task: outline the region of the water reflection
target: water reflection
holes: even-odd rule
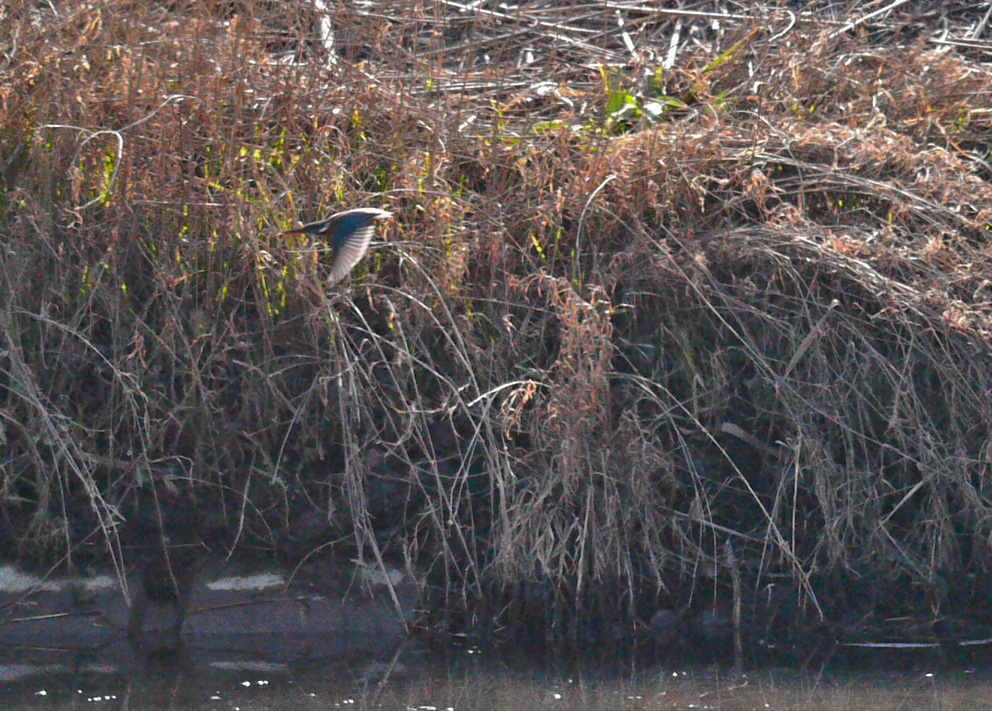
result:
[[[992,692],[989,674],[970,671],[947,672],[811,674],[782,670],[771,670],[740,675],[708,670],[645,669],[619,676],[588,674],[556,675],[535,671],[511,671],[502,664],[479,658],[443,662],[429,659],[421,652],[413,649],[388,661],[339,663],[332,666],[306,668],[264,664],[186,674],[181,659],[150,659],[144,674],[123,682],[99,676],[98,671],[81,669],[70,679],[60,677],[7,688],[0,692],[0,709],[70,708],[219,710],[330,709],[470,710],[523,709],[601,710],[684,709],[706,710],[769,709],[796,710],[898,709],[908,711],[932,709],[988,708]]]

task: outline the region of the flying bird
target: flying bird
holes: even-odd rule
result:
[[[326,219],[304,225],[298,229],[282,232],[282,235],[308,234],[323,237],[327,242],[331,252],[331,265],[328,283],[333,284],[344,278],[366,254],[375,229],[375,221],[391,217],[393,213],[375,208],[357,208],[337,213]]]

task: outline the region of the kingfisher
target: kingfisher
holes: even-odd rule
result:
[[[331,263],[328,284],[334,284],[345,277],[365,255],[369,247],[375,228],[375,221],[392,217],[391,212],[375,208],[357,208],[337,213],[323,220],[304,225],[300,228],[280,233],[282,235],[292,235],[305,234],[319,236],[326,240],[331,252]]]

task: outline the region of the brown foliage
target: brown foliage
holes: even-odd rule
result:
[[[190,489],[209,512],[206,525],[226,547],[249,542],[297,554],[334,540],[401,551],[418,559],[467,600],[511,584],[549,585],[572,605],[643,618],[658,604],[712,604],[730,589],[719,546],[733,539],[754,593],[777,581],[818,618],[867,603],[837,593],[849,578],[870,579],[873,595],[910,582],[932,609],[977,594],[976,579],[952,575],[992,569],[988,490],[992,327],[989,67],[923,36],[928,10],[907,5],[900,19],[828,20],[772,6],[724,19],[682,16],[664,9],[584,12],[525,5],[515,14],[436,3],[393,3],[372,12],[342,4],[323,17],[305,3],[130,3],[12,4],[2,25],[0,194],[0,536],[28,531],[24,551],[119,551],[129,515],[150,494]],[[349,283],[326,290],[320,244],[272,237],[293,220],[369,203],[398,214]]]

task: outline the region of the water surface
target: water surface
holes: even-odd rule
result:
[[[992,674],[971,670],[944,671],[815,673],[774,670],[737,674],[725,671],[660,668],[636,670],[626,674],[555,674],[539,671],[509,670],[505,665],[479,657],[470,660],[428,661],[422,654],[415,652],[389,661],[338,663],[330,667],[294,668],[260,663],[256,668],[220,669],[210,675],[189,676],[170,666],[170,660],[153,660],[140,676],[125,680],[100,676],[100,670],[80,668],[74,675],[62,673],[20,681],[0,691],[0,707],[7,709],[73,708],[150,710],[161,709],[268,711],[287,709],[394,709],[405,711],[552,709],[583,711],[641,711],[653,709],[728,710],[762,709],[847,711],[858,709],[898,709],[902,711],[966,709],[992,709]]]

